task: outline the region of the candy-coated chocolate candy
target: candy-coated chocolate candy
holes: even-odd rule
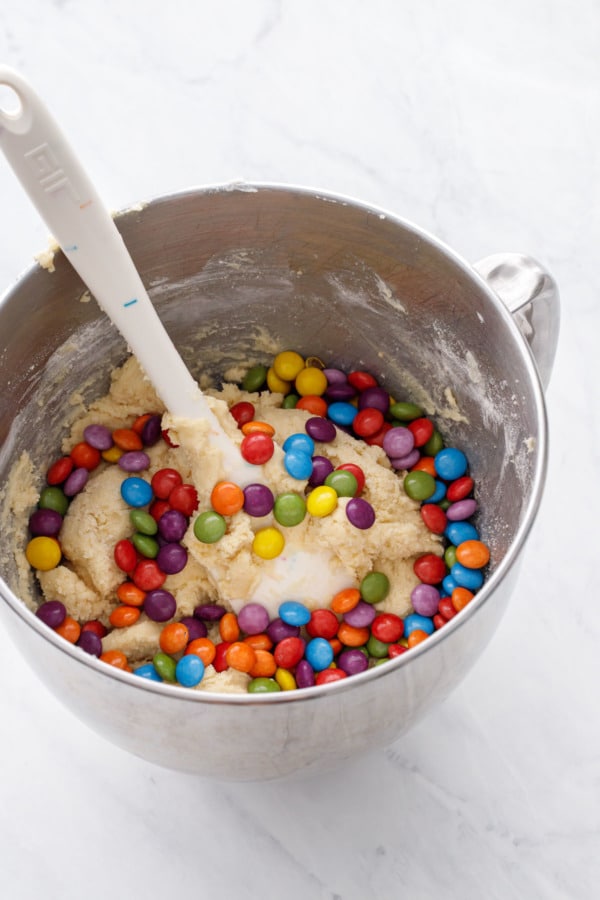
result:
[[[149,590],[144,601],[144,611],[151,620],[158,622],[165,622],[172,618],[176,613],[177,605],[175,598],[169,591],[162,589]]]
[[[389,412],[394,419],[405,422],[409,422],[415,419],[422,417],[423,413],[422,408],[411,402],[403,401],[399,401],[391,404],[389,408]]]
[[[322,369],[312,366],[307,366],[300,371],[296,376],[294,382],[297,393],[301,396],[311,395],[318,396],[323,395],[328,386],[327,379]]]
[[[240,428],[244,424],[252,420],[255,415],[255,407],[250,401],[241,401],[231,406],[229,411],[232,416]]]
[[[302,496],[294,492],[286,492],[278,496],[275,501],[273,511],[274,516],[277,522],[286,527],[292,527],[301,523],[304,519],[306,515],[306,501]]]
[[[483,575],[479,569],[471,569],[464,566],[457,562],[450,571],[452,577],[460,587],[464,587],[472,591],[478,590],[483,585]]]
[[[56,538],[47,536],[36,536],[30,540],[26,546],[25,553],[28,562],[32,567],[41,571],[48,571],[54,569],[60,562],[62,554],[60,545]]]
[[[412,433],[414,438],[415,447],[422,447],[429,441],[433,434],[434,430],[434,426],[430,419],[423,417],[411,420],[407,426]]]
[[[312,687],[315,683],[315,676],[313,668],[306,659],[302,659],[296,666],[295,677],[297,688],[302,689],[300,688]]]
[[[358,412],[353,421],[352,427],[356,435],[360,437],[369,437],[377,433],[382,427],[384,423],[384,414],[378,409],[371,407],[366,407]]]
[[[255,365],[247,371],[242,381],[242,386],[243,390],[249,393],[260,391],[266,382],[267,372],[267,367],[263,365]]]
[[[143,471],[149,467],[150,463],[150,457],[142,450],[126,451],[119,457],[117,465],[124,471],[129,472],[138,472]]]
[[[327,413],[328,417],[337,425],[350,426],[354,420],[358,412],[357,408],[351,403],[344,401],[334,401],[329,405]]]
[[[293,449],[286,452],[284,458],[284,466],[289,475],[299,480],[309,479],[312,473],[313,465],[311,455],[298,449]]]
[[[434,457],[444,448],[444,441],[440,432],[434,429],[432,436],[422,447],[422,451],[425,455]]]
[[[324,484],[327,477],[333,470],[333,465],[329,459],[320,455],[312,456],[312,471],[307,483],[312,487],[316,487]]]
[[[465,475],[448,484],[447,493],[448,500],[455,502],[467,498],[473,490],[474,486],[474,480],[469,476]]]
[[[40,536],[55,537],[59,532],[64,518],[55,510],[47,509],[37,509],[32,514],[29,519],[28,525],[30,533],[34,536]]]
[[[142,426],[140,435],[144,446],[149,447],[153,446],[157,443],[161,436],[161,417],[158,415],[150,415],[145,421]]]
[[[157,557],[159,549],[159,545],[156,539],[149,535],[136,532],[131,538],[131,541],[135,549],[144,557],[153,559]]]
[[[388,430],[384,436],[382,446],[389,458],[401,458],[405,457],[413,451],[415,444],[414,437],[410,430],[403,426],[396,426]]]
[[[47,471],[46,478],[48,485],[53,486],[59,485],[63,483],[74,468],[74,463],[71,457],[67,456],[59,459],[54,462]]]
[[[41,604],[36,611],[36,616],[48,626],[53,629],[57,628],[64,620],[67,614],[65,606],[61,601],[55,600],[51,601],[47,601]]]
[[[360,585],[360,592],[363,600],[370,604],[375,604],[384,600],[388,594],[390,589],[390,583],[388,578],[384,573],[376,572],[371,572],[364,577]]]
[[[354,675],[364,671],[368,668],[369,662],[368,658],[359,648],[349,648],[341,652],[337,659],[337,666],[348,675]]]
[[[446,512],[448,520],[453,522],[465,520],[472,516],[477,510],[477,502],[472,498],[467,498],[451,504],[448,508]]]
[[[274,496],[270,488],[264,484],[254,483],[247,486],[243,489],[244,497],[244,502],[243,509],[249,515],[255,517],[262,517],[267,515],[272,511],[274,504]]]
[[[297,450],[312,457],[315,449],[314,441],[308,433],[302,432],[291,434],[284,442],[282,448],[286,453],[292,451]]]
[[[162,682],[162,679],[152,663],[147,663],[133,670],[133,674],[151,681]]]
[[[302,626],[307,624],[311,618],[311,611],[304,604],[297,601],[288,600],[281,603],[278,610],[279,616],[286,624],[297,626]]]
[[[261,432],[257,432],[245,436],[242,441],[240,450],[243,457],[246,461],[253,465],[261,465],[269,461],[273,455],[274,451],[274,443],[273,438],[269,435]]]
[[[419,501],[427,500],[432,497],[436,489],[436,482],[432,475],[422,470],[414,470],[407,473],[403,482],[405,493],[412,499]]]
[[[205,670],[204,664],[200,658],[194,654],[189,654],[180,658],[176,665],[175,673],[177,682],[186,687],[195,687],[203,678]]]
[[[276,644],[288,637],[298,637],[300,634],[300,627],[286,623],[279,617],[277,617],[271,621],[266,630],[267,634],[274,644]],[[336,621],[336,631],[337,629],[337,619]]]
[[[424,616],[431,617],[437,612],[440,600],[440,592],[434,585],[422,583],[415,586],[411,593],[411,601],[414,611],[419,614]]]
[[[223,516],[212,510],[207,510],[199,515],[194,522],[193,530],[197,539],[204,543],[214,543],[221,539],[227,530],[227,523]]]
[[[256,654],[253,648],[248,644],[242,641],[231,642],[226,653],[226,660],[229,667],[245,673],[249,673],[256,663]]]
[[[192,484],[182,484],[173,488],[169,495],[168,500],[169,504],[172,508],[182,512],[185,516],[189,517],[198,509],[199,501],[197,490]]]
[[[471,569],[478,569],[482,568],[489,562],[490,554],[489,548],[483,542],[475,540],[462,542],[456,549],[456,560],[462,565]]]
[[[361,599],[352,609],[344,613],[344,621],[353,627],[361,628],[365,627],[369,627],[377,615],[376,611],[372,605]]]
[[[119,569],[126,573],[132,572],[137,564],[138,558],[136,550],[132,542],[126,538],[117,542],[114,549],[113,554],[114,560]]]
[[[108,450],[113,444],[113,440],[111,432],[108,427],[100,424],[91,424],[86,427],[83,432],[83,438],[89,445],[101,451]]]
[[[326,414],[327,408],[325,404],[322,415],[308,419],[305,424],[305,428],[308,435],[315,441],[325,443],[333,441],[337,435],[337,431],[332,421],[322,417]]]
[[[42,509],[51,509],[57,512],[63,517],[66,513],[69,505],[69,501],[61,488],[57,486],[50,486],[42,489],[38,503],[38,507]]]
[[[121,485],[121,495],[124,501],[130,506],[138,508],[145,506],[152,500],[153,493],[150,483],[143,479],[135,476],[132,476],[125,479]]]
[[[249,693],[256,694],[280,692],[281,688],[277,682],[273,678],[267,677],[256,677],[249,682],[247,689]]]
[[[388,644],[398,641],[404,632],[404,625],[403,621],[398,615],[391,613],[380,613],[374,619],[371,624],[371,634],[378,640]]]
[[[147,535],[152,536],[156,534],[158,530],[158,525],[155,519],[149,513],[139,509],[135,509],[130,511],[130,519],[137,532]]]
[[[173,575],[178,573],[184,569],[187,563],[188,557],[187,549],[177,542],[170,542],[161,546],[156,557],[159,568],[167,575]]]
[[[426,584],[435,585],[440,583],[447,574],[447,570],[443,558],[431,553],[423,555],[416,560],[413,566],[414,571],[418,578]]]
[[[244,504],[244,491],[235,483],[227,481],[219,481],[212,490],[210,500],[214,510],[223,516],[230,516],[241,510]]]
[[[479,532],[470,522],[462,521],[449,521],[445,533],[445,535],[452,544],[456,546],[468,540],[479,540]]]
[[[132,580],[136,586],[142,590],[147,591],[160,588],[166,579],[166,575],[159,567],[156,560],[148,559],[144,559],[139,561],[135,567],[131,576]]]
[[[352,370],[347,377],[348,382],[359,391],[362,392],[368,388],[377,387],[377,381],[371,373],[361,370]]]
[[[152,476],[151,483],[151,487],[154,494],[157,498],[166,500],[174,488],[182,484],[182,477],[179,472],[172,468],[165,467],[159,470]]]
[[[278,642],[274,649],[273,654],[278,667],[289,669],[294,667],[302,658],[305,651],[306,643],[302,637],[287,637]]]
[[[249,635],[254,635],[259,634],[265,631],[269,624],[269,615],[267,610],[261,603],[252,602],[244,605],[240,610],[237,617],[239,626],[242,631]]]
[[[284,548],[285,544],[285,539],[279,530],[270,526],[259,530],[255,535],[252,544],[252,550],[258,556],[265,559],[273,559],[280,555]]]
[[[312,637],[322,637],[328,640],[332,639],[337,633],[339,625],[339,621],[337,617],[331,610],[325,609],[316,609],[311,612],[310,619],[306,626],[307,633]]]
[[[322,637],[314,637],[307,643],[304,651],[304,655],[314,671],[320,671],[328,667],[332,663],[334,654],[331,645],[328,640]]]
[[[87,442],[83,441],[78,443],[71,449],[70,454],[76,468],[85,468],[89,470],[95,469],[101,463],[101,456],[100,451],[90,445]]]
[[[426,503],[421,506],[420,510],[420,514],[425,524],[431,532],[442,535],[447,527],[447,517],[444,511],[436,504]]]
[[[343,463],[336,467],[336,471],[348,471],[355,476],[357,483],[357,496],[361,494],[365,486],[365,482],[366,480],[364,472],[361,467],[353,463]]]
[[[374,524],[375,518],[375,511],[369,502],[362,498],[358,497],[351,498],[346,506],[346,515],[351,524],[360,529],[365,530],[369,528]]]
[[[437,474],[446,481],[454,481],[463,476],[466,472],[468,465],[467,457],[462,451],[457,448],[452,448],[448,447],[439,451],[435,456],[435,466]]]
[[[358,482],[356,477],[351,471],[340,469],[335,469],[325,478],[325,485],[331,487],[335,490],[338,497],[355,497],[358,493]]]
[[[305,360],[298,352],[291,350],[285,350],[277,354],[273,360],[272,366],[277,376],[284,381],[294,381],[297,376],[305,367]]]
[[[359,397],[358,406],[359,410],[370,408],[374,408],[379,410],[385,415],[389,411],[390,398],[389,393],[384,389],[378,386],[368,387],[361,392]]]
[[[337,506],[338,502],[338,497],[336,491],[332,488],[325,485],[320,485],[310,492],[307,497],[306,502],[308,512],[313,516],[318,517],[324,517],[331,514]]]
[[[404,619],[404,635],[408,638],[414,630],[419,630],[423,631],[427,634],[432,634],[435,629],[432,619],[422,615],[416,614],[411,614]]]
[[[377,659],[385,659],[388,655],[388,648],[389,644],[380,640],[371,634],[368,639],[366,645],[366,649],[368,656]]]
[[[296,690],[297,686],[296,681],[293,674],[287,668],[281,667],[277,667],[274,676],[282,691]]]
[[[87,483],[89,476],[89,470],[83,467],[79,467],[74,469],[65,481],[62,488],[65,495],[69,498],[71,498],[81,491]]]
[[[79,648],[93,656],[100,657],[102,653],[102,641],[100,637],[92,631],[88,630],[82,630],[76,644]]]
[[[174,658],[168,654],[164,653],[163,651],[159,651],[153,656],[152,663],[156,671],[163,681],[174,683],[176,680],[176,662]]]

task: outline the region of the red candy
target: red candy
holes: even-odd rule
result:
[[[474,484],[473,479],[469,476],[462,476],[451,483],[448,487],[446,496],[449,501],[454,502],[467,498],[473,490]]]
[[[447,621],[454,617],[457,613],[453,603],[450,597],[442,597],[439,603],[438,610],[439,614]]]
[[[290,669],[297,665],[304,656],[305,642],[302,638],[296,637],[287,637],[282,640],[275,646],[273,654],[277,666],[286,669]]]
[[[356,435],[363,437],[372,437],[383,429],[384,421],[384,417],[382,412],[378,409],[368,407],[358,412],[353,421],[352,427]]]
[[[335,668],[334,669],[328,668],[318,672],[315,678],[315,684],[320,685],[332,683],[347,677],[347,673],[343,669]]]
[[[266,433],[257,432],[245,436],[241,445],[241,451],[242,455],[246,461],[254,465],[260,465],[270,460],[274,452],[274,442],[272,437]]]
[[[404,633],[404,622],[400,617],[392,613],[381,613],[375,617],[371,625],[371,633],[376,639],[385,643],[396,643]]]
[[[98,637],[103,638],[107,634],[107,630],[103,623],[98,620],[91,620],[86,623],[82,626],[81,631],[84,632],[89,631],[95,633]]]
[[[132,580],[137,587],[144,591],[156,590],[162,586],[166,578],[166,574],[161,571],[155,560],[151,559],[142,559],[137,564],[132,574]]]
[[[232,642],[226,641],[222,641],[216,644],[215,652],[215,656],[212,663],[213,666],[217,672],[222,672],[229,668],[226,658],[227,652]]]
[[[377,432],[370,436],[364,439],[366,444],[370,446],[376,446],[383,447],[383,440],[386,434],[392,427],[391,423],[385,421],[382,426]]]
[[[182,513],[189,518],[198,507],[199,503],[198,493],[193,485],[189,484],[181,484],[173,488],[169,495],[168,500],[170,507]]]
[[[447,568],[444,559],[434,554],[425,554],[416,560],[413,567],[415,574],[423,583],[434,585],[439,583],[443,580],[447,573]]]
[[[415,446],[420,447],[426,444],[430,439],[434,432],[434,426],[431,420],[422,417],[409,422],[407,427],[412,433],[414,438]]]
[[[329,640],[335,637],[337,633],[339,625],[339,621],[336,615],[330,609],[317,609],[312,611],[310,621],[306,624],[306,629],[310,637],[321,637]]]
[[[158,522],[164,513],[172,508],[166,500],[156,500],[149,506],[149,512],[155,520]]]
[[[425,524],[432,533],[439,534],[443,534],[447,525],[447,517],[444,511],[436,504],[423,504],[420,509],[421,516]]]
[[[182,478],[178,471],[172,468],[164,468],[157,471],[153,476],[151,480],[151,486],[155,497],[165,500],[168,499],[173,489],[182,484]]]
[[[72,449],[70,455],[72,460],[77,468],[84,468],[88,470],[92,470],[98,466],[101,460],[101,452],[84,441],[75,445]]]
[[[52,486],[55,486],[63,483],[72,471],[75,464],[71,457],[62,457],[53,463],[48,470],[46,477],[47,483]]]
[[[254,418],[255,412],[255,408],[253,404],[247,401],[240,401],[232,406],[229,411],[237,423],[240,428],[245,424],[249,422]]]
[[[131,573],[134,569],[138,561],[138,554],[133,544],[129,540],[125,539],[117,542],[114,549],[114,560],[119,569],[126,573]]]
[[[347,381],[357,390],[361,392],[368,388],[377,387],[377,381],[370,373],[360,370],[356,370],[348,374]]]

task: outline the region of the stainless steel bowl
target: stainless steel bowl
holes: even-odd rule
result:
[[[333,685],[263,696],[210,694],[149,682],[111,668],[64,641],[40,623],[19,598],[9,528],[0,535],[2,621],[27,661],[62,702],[101,735],[133,753],[167,767],[228,779],[264,779],[323,770],[348,758],[394,741],[454,688],[486,646],[505,608],[517,576],[519,559],[540,502],[546,470],[547,432],[542,382],[549,377],[558,331],[558,297],[553,280],[533,260],[515,255],[491,257],[477,265],[483,275],[429,235],[392,215],[344,198],[277,185],[233,185],[163,197],[118,216],[117,224],[166,326],[193,372],[206,367],[216,370],[260,352],[267,333],[275,346],[322,357],[330,364],[365,368],[375,373],[396,397],[407,396],[425,404],[435,414],[448,442],[466,450],[476,479],[482,535],[492,550],[491,571],[482,590],[463,612],[419,647],[392,662]],[[4,298],[0,306],[0,483],[25,448],[42,473],[55,452],[75,389],[91,399],[107,389],[110,368],[127,356],[123,341],[93,302],[86,302],[84,286],[61,253],[53,274],[33,266]]]

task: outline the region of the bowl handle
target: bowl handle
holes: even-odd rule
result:
[[[560,305],[558,288],[553,277],[533,258],[519,253],[501,253],[488,256],[475,263],[473,267],[484,279],[488,285],[500,298],[512,314],[519,329],[532,351],[544,389],[548,387],[557,345],[560,321]]]

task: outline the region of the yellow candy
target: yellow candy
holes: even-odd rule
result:
[[[271,392],[277,392],[287,396],[291,389],[291,382],[281,379],[276,373],[273,367],[270,367],[267,372],[267,386]]]
[[[282,534],[275,527],[266,527],[256,532],[253,542],[252,548],[254,553],[264,559],[272,559],[278,556],[282,552],[285,545],[285,540]]]
[[[276,375],[282,380],[292,382],[305,366],[305,361],[301,355],[294,351],[287,350],[280,353],[273,359],[273,369]]]
[[[331,514],[337,506],[338,500],[338,495],[334,489],[326,485],[322,485],[317,487],[309,493],[306,499],[306,506],[309,514],[318,517],[324,517]]]
[[[55,568],[60,562],[62,553],[59,542],[54,537],[40,536],[35,536],[26,546],[25,554],[28,562],[34,568],[43,571],[48,571]]]
[[[123,454],[123,452],[120,448],[114,445],[107,450],[103,451],[101,455],[104,460],[109,463],[116,463]]]
[[[302,369],[297,376],[295,380],[296,391],[302,396],[321,396],[327,388],[328,384],[327,378],[321,369],[312,367]]]
[[[275,680],[283,691],[296,689],[297,685],[294,676],[289,670],[279,667],[275,673]]]

